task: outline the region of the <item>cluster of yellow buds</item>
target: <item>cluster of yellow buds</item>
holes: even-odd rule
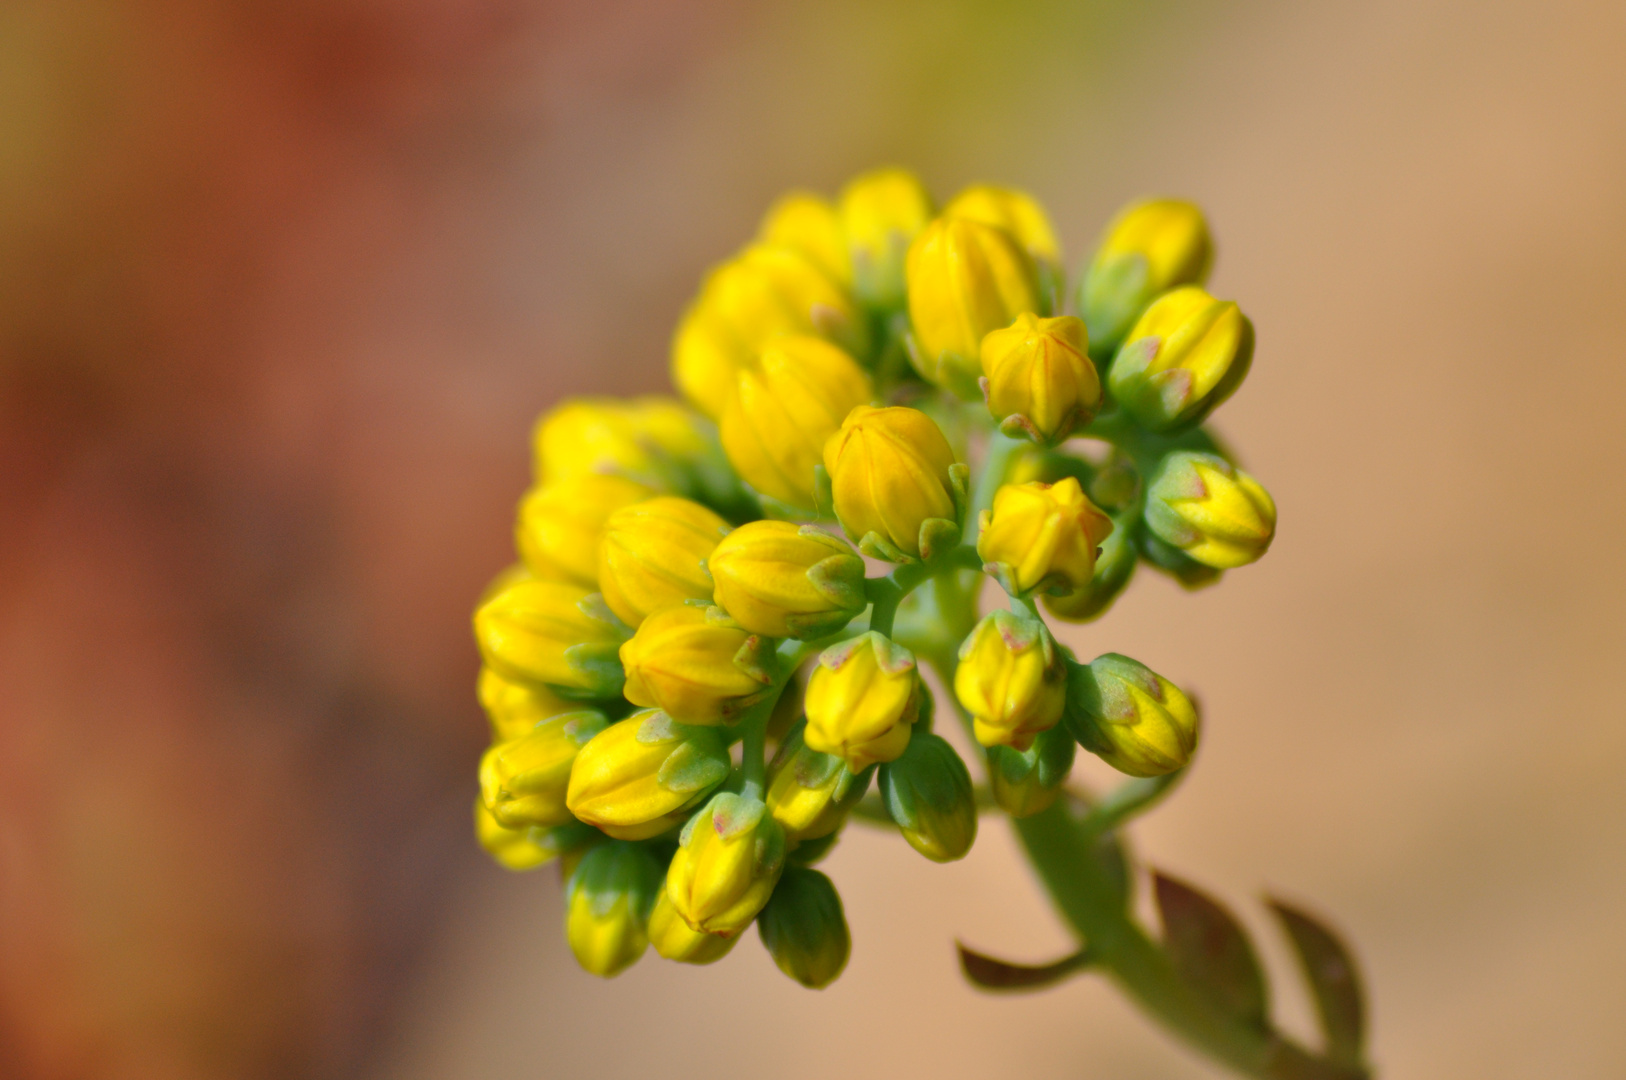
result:
[[[1192,586],[1263,556],[1276,526],[1272,499],[1199,425],[1241,384],[1253,356],[1253,327],[1237,306],[1203,291],[1213,249],[1200,211],[1174,199],[1138,203],[1117,216],[1087,263],[1071,313],[1063,254],[1043,207],[1024,192],[977,184],[939,206],[912,173],[888,168],[857,177],[833,199],[798,191],[774,204],[751,242],[708,274],[672,338],[671,375],[681,397],[568,400],[543,416],[535,429],[535,484],[520,500],[514,533],[519,561],[492,584],[473,616],[492,742],[480,765],[475,834],[498,863],[519,871],[559,860],[565,872],[566,938],[585,969],[610,977],[653,947],[664,958],[705,965],[724,957],[753,922],[777,966],[806,987],[825,987],[845,968],[851,941],[835,883],[815,867],[854,819],[888,823],[929,860],[959,860],[974,845],[980,808],[1035,816],[1061,798],[1079,746],[1135,778],[1171,774],[1190,763],[1199,731],[1193,702],[1162,677],[1115,653],[1080,665],[1042,619],[1082,622],[1106,612],[1141,561]],[[933,680],[987,769],[980,791],[959,748],[935,728]],[[1004,586],[1011,609],[979,612],[979,571]]]

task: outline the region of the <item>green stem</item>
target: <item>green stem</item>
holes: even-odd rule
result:
[[[1174,969],[1164,952],[1134,921],[1122,903],[1118,884],[1095,854],[1095,834],[1084,829],[1068,810],[1068,800],[1059,800],[1047,810],[1013,822],[1028,855],[1060,912],[1092,951],[1096,967],[1109,975],[1122,989],[1181,1038],[1245,1074],[1266,1077],[1278,1042],[1265,1030],[1229,1019],[1194,993]]]

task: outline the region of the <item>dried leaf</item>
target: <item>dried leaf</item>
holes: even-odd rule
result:
[[[1021,990],[1038,989],[1052,985],[1087,967],[1091,961],[1087,948],[1048,965],[1034,966],[1012,964],[974,951],[957,942],[962,969],[968,981],[985,990]]]
[[[1361,1069],[1364,1057],[1365,1014],[1363,993],[1357,971],[1350,953],[1333,931],[1304,912],[1273,898],[1266,901],[1286,930],[1297,954],[1316,1003],[1326,1041],[1326,1056],[1330,1061],[1355,1069]]]
[[[1220,904],[1191,887],[1160,873],[1154,873],[1155,894],[1164,927],[1164,944],[1170,959],[1185,980],[1227,1014],[1262,1026],[1266,1025],[1267,998],[1264,976],[1243,929]]]

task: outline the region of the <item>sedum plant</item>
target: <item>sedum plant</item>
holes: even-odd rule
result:
[[[1254,327],[1238,306],[1204,290],[1213,252],[1207,223],[1195,205],[1165,198],[1131,204],[1109,225],[1073,291],[1045,211],[1025,193],[976,185],[939,208],[912,173],[890,168],[855,178],[835,201],[795,192],[773,206],[754,241],[706,276],[672,343],[674,397],[572,399],[543,416],[534,432],[536,484],[518,506],[515,564],[492,585],[473,616],[493,744],[481,763],[475,832],[488,853],[512,870],[562,864],[570,946],[588,972],[613,977],[647,951],[693,965],[722,959],[753,923],[779,969],[809,988],[828,986],[846,966],[851,941],[836,884],[816,867],[851,822],[897,829],[912,849],[939,863],[966,856],[984,812],[1007,813],[1040,881],[1081,944],[1072,955],[1036,968],[960,950],[967,978],[990,991],[1041,987],[1083,971],[1101,971],[1175,1034],[1240,1074],[1289,1080],[1366,1077],[1362,999],[1351,957],[1330,931],[1297,909],[1272,901],[1320,1009],[1322,1046],[1307,1049],[1273,1027],[1262,970],[1242,928],[1221,904],[1168,875],[1137,871],[1123,829],[1178,784],[1199,747],[1197,701],[1142,662],[1114,653],[1080,661],[1048,625],[1103,616],[1142,566],[1196,589],[1267,554],[1277,523],[1272,497],[1201,424],[1243,383],[1253,355]],[[1126,775],[1114,790],[1092,795],[1068,778],[1080,747]],[[971,767],[936,728],[946,713],[979,749]],[[1149,877],[1160,919],[1156,931],[1137,918],[1132,892]],[[1001,589],[1007,603],[983,613],[982,598]]]

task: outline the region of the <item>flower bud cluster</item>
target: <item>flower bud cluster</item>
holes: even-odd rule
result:
[[[501,866],[524,871],[557,860],[564,872],[567,940],[584,969],[611,977],[653,947],[663,958],[704,965],[725,957],[752,922],[780,970],[807,987],[825,987],[843,971],[852,945],[839,894],[817,864],[853,819],[890,822],[914,850],[939,863],[966,856],[977,834],[979,794],[960,752],[936,731],[927,669],[935,669],[987,764],[980,802],[1020,817],[1042,813],[1061,796],[1079,746],[1134,777],[1181,770],[1196,751],[1197,712],[1170,682],[1116,653],[1080,665],[1040,618],[1085,622],[1108,610],[1142,560],[1192,586],[1262,557],[1275,533],[1275,503],[1199,426],[1241,384],[1253,357],[1253,327],[1238,307],[1203,290],[1213,251],[1203,215],[1188,203],[1159,199],[1124,210],[1087,264],[1071,314],[1062,252],[1044,209],[1027,193],[977,184],[938,207],[912,173],[885,168],[857,177],[833,199],[797,191],[774,203],[753,241],[708,274],[673,338],[672,377],[682,398],[575,398],[545,413],[534,430],[534,484],[520,500],[514,533],[518,562],[487,589],[473,616],[491,744],[480,763],[475,836]],[[1009,593],[1012,608],[977,618],[979,570]],[[984,462],[975,486],[967,460]]]

